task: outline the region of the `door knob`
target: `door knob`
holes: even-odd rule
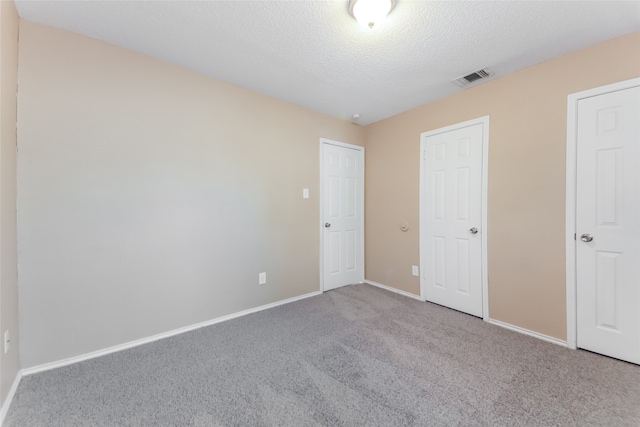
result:
[[[328,228],[332,225],[330,223],[326,223],[324,224],[325,228]]]
[[[469,232],[472,234],[476,234],[478,233],[478,229],[475,227],[471,227],[473,228],[469,229]]]
[[[587,233],[581,235],[581,240],[584,242],[591,242],[593,240],[593,236]]]

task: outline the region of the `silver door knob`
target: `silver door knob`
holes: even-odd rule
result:
[[[591,242],[593,240],[593,236],[589,234],[586,233],[581,235],[581,240],[584,242]]]
[[[478,229],[475,227],[471,227],[473,228],[469,229],[469,232],[472,234],[476,234],[478,233]]]
[[[326,223],[324,224],[325,228],[328,228],[332,225],[330,223]]]

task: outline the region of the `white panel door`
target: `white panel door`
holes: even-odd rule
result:
[[[364,242],[363,236],[364,226],[364,153],[362,147],[350,147],[345,144],[336,145],[328,142],[322,142],[323,170],[322,236],[323,240],[323,290],[327,291],[345,285],[359,283],[364,281]]]
[[[477,316],[483,317],[482,258],[482,185],[483,123],[423,137],[425,167],[424,176],[423,227],[423,274],[425,297],[429,301]]]
[[[640,364],[640,112],[640,86],[580,100],[578,104],[577,149],[576,238],[577,320],[577,347]]]

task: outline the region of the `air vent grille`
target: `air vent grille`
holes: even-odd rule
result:
[[[461,87],[465,87],[472,84],[489,77],[493,74],[490,70],[486,68],[481,69],[473,72],[464,76],[462,76],[452,80],[453,83]]]

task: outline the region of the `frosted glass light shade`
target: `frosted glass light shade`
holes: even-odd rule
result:
[[[392,0],[351,0],[350,8],[353,15],[358,22],[362,25],[372,29],[384,20],[396,2]]]

